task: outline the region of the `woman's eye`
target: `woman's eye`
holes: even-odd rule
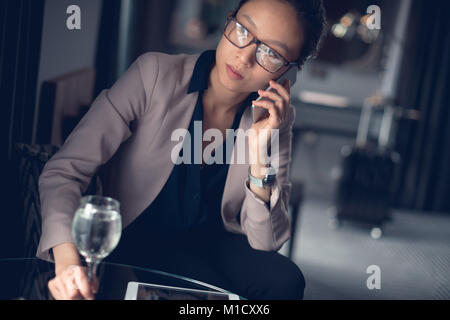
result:
[[[265,47],[264,49],[265,55],[266,53],[269,57],[274,58],[278,58],[278,56],[274,51],[267,47]]]
[[[240,25],[239,26],[238,24],[236,29],[238,34],[242,36],[246,36],[248,35],[248,31]]]
[[[268,53],[271,58],[277,58],[278,56],[274,51],[270,50],[268,50]]]

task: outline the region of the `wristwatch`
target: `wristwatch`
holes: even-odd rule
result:
[[[251,172],[251,168],[249,165],[248,174],[249,180],[250,184],[251,184],[257,187],[263,188],[267,186],[271,186],[273,185],[275,181],[276,173],[275,169],[272,167],[268,167],[264,178],[259,178],[252,176]]]

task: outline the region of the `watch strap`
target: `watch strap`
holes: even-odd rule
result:
[[[257,187],[263,188],[266,186],[270,186],[272,185],[274,181],[275,175],[273,172],[273,170],[268,170],[264,178],[259,178],[255,177],[251,174],[251,170],[250,165],[248,171],[249,183]]]

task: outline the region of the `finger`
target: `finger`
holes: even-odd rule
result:
[[[281,120],[283,121],[284,118],[286,113],[286,106],[288,105],[289,101],[284,100],[279,94],[273,92],[260,90],[257,92],[261,95],[260,96],[268,98],[271,100],[275,102],[275,106],[280,109],[280,115],[282,116]]]
[[[61,278],[57,278],[56,280],[56,284],[58,288],[62,294],[62,296],[61,298],[65,300],[70,300],[70,295],[64,282]]]
[[[284,100],[282,114],[282,122],[283,120],[284,122],[287,117],[288,108],[289,108],[291,102],[290,101],[290,80],[286,79],[284,83],[284,87],[277,83],[278,82],[271,81],[271,83],[277,91],[278,94],[282,96]]]
[[[270,99],[275,102],[278,102],[282,104],[284,103],[283,97],[282,97],[278,94],[274,92],[270,91],[268,91],[258,90],[258,94],[263,97],[266,97]]]
[[[261,107],[269,111],[269,115],[272,116],[276,117],[274,118],[279,118],[281,114],[280,115],[280,110],[275,105],[272,101],[262,100],[258,101],[253,101],[253,104],[256,106]]]
[[[287,89],[283,86],[276,82],[272,80],[270,82],[270,86],[276,90],[288,103],[289,105],[290,103],[290,87]],[[287,80],[285,81],[290,81],[288,80]]]
[[[53,279],[54,289],[55,295],[56,293],[55,299],[60,300],[68,300],[68,294],[66,290],[66,288],[61,278],[57,277],[58,278]]]
[[[279,108],[275,107],[275,105],[273,102],[264,100],[259,100],[261,101],[255,101],[252,103],[256,106],[258,106],[268,110],[270,116],[280,119],[281,115]]]
[[[68,298],[71,300],[77,300],[82,299],[82,297],[77,284],[76,284],[74,276],[71,276],[70,279],[68,279],[64,282],[66,286],[66,289],[68,294]]]
[[[98,292],[99,288],[99,282],[98,278],[94,275],[92,278],[91,285],[91,290],[95,295]]]
[[[279,111],[279,109],[275,107],[273,102],[265,101],[254,101],[254,105],[260,107],[264,108],[264,109],[268,110],[270,116],[269,117],[269,121],[274,121],[280,125],[281,121],[280,109]]]
[[[60,277],[58,277],[61,281],[63,287],[64,285],[64,291],[66,295],[65,299],[72,300],[78,300],[82,298],[77,285],[75,282],[73,271],[69,270],[66,270],[66,271],[62,273]]]
[[[48,282],[48,288],[52,297],[56,300],[62,299],[62,294],[59,289],[59,288],[56,287],[54,279],[53,279]]]
[[[88,278],[84,269],[80,267],[75,270],[74,274],[75,282],[78,287],[79,290],[82,297],[89,300],[93,300],[94,298]]]

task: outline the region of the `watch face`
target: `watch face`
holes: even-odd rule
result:
[[[265,179],[263,180],[265,180],[265,184],[269,185],[273,184],[273,183],[275,179],[275,175],[266,175]]]

